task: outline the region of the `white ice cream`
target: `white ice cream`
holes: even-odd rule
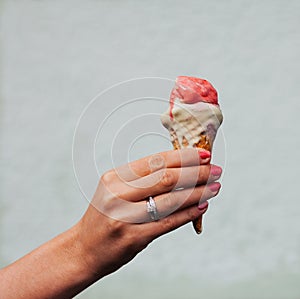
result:
[[[176,137],[177,138],[180,146],[185,148],[186,140],[188,141],[188,147],[192,147],[199,142],[202,134],[207,136],[212,147],[217,131],[222,122],[223,118],[222,113],[218,105],[203,102],[199,102],[192,104],[185,104],[181,102],[179,98],[176,97],[172,111],[173,118],[171,118],[169,110],[163,113],[161,117],[162,124],[169,130],[172,143]]]

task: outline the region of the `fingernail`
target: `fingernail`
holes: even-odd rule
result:
[[[202,204],[198,205],[198,209],[201,210],[205,209],[206,207],[207,209],[208,203],[207,201],[203,202]]]
[[[221,176],[222,172],[222,168],[214,165],[212,165],[210,170],[210,174],[216,177],[217,177]]]
[[[201,159],[206,159],[211,157],[211,155],[209,151],[203,150],[199,152],[199,155]]]
[[[208,186],[209,188],[213,193],[218,192],[221,186],[221,184],[217,182],[215,182],[213,183]]]

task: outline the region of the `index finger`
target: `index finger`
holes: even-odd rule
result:
[[[211,157],[210,152],[202,149],[188,148],[183,149],[167,151],[151,155],[135,161],[129,163],[121,166],[113,170],[120,179],[124,181],[131,181],[148,175],[158,170],[165,168],[173,168],[195,166],[201,164],[205,164],[209,163]]]

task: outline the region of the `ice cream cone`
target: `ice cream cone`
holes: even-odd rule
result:
[[[170,109],[161,115],[161,119],[162,123],[169,131],[174,150],[191,147],[202,149],[212,152],[213,144],[217,131],[222,122],[223,118],[221,111],[218,104],[217,93],[211,84],[207,81],[202,79],[191,77],[180,76],[176,79],[176,83],[170,95]],[[199,235],[202,231],[202,216],[201,216],[193,222],[193,227]]]

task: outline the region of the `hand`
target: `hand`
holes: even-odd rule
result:
[[[215,181],[220,177],[222,171],[220,167],[209,164],[210,158],[208,151],[193,149],[184,149],[182,150],[170,151],[161,153],[138,160],[107,172],[101,178],[92,201],[83,217],[77,225],[78,233],[83,251],[83,257],[87,267],[96,280],[116,270],[129,261],[152,241],[158,237],[179,227],[195,219],[206,212],[208,205],[207,200],[217,195],[221,185]],[[146,200],[150,195],[154,198],[160,218],[158,221],[152,221],[146,209]]]
[[[116,270],[129,261],[152,241],[156,238],[193,220],[206,212],[208,205],[207,200],[217,194],[221,185],[215,181],[221,176],[221,168],[210,164],[210,156],[208,152],[195,149],[185,149],[161,153],[141,159],[105,173],[101,179],[91,203],[81,220],[74,226],[31,252],[12,264],[0,270],[0,292],[3,298],[28,298],[32,299],[51,298],[72,298],[77,294],[102,277]],[[146,209],[146,200],[149,196],[153,197],[156,203],[159,221],[152,221]],[[18,288],[11,287],[17,283]]]

